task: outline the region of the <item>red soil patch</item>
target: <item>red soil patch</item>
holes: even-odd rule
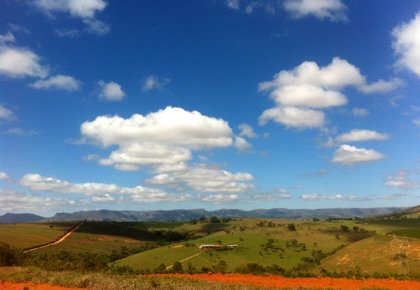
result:
[[[22,289],[29,290],[85,290],[85,288],[70,288],[55,286],[44,284],[23,283],[8,283],[0,282],[0,289],[5,290],[24,290]]]
[[[420,282],[416,281],[404,280],[403,281],[391,279],[375,279],[357,280],[341,278],[287,278],[285,277],[272,275],[268,276],[259,276],[243,274],[160,274],[156,274],[156,276],[168,276],[192,279],[199,279],[219,282],[229,284],[239,284],[251,286],[259,286],[275,288],[286,288],[311,287],[317,289],[321,289],[326,288],[355,290],[365,288],[382,288],[396,290],[407,290],[420,289]]]

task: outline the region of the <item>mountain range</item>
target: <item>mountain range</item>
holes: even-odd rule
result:
[[[194,209],[184,210],[180,209],[174,210],[127,211],[105,210],[80,211],[71,213],[57,213],[51,217],[43,217],[29,213],[21,214],[7,213],[0,217],[0,223],[19,223],[24,222],[57,221],[89,220],[104,221],[175,221],[197,219],[203,216],[207,218],[213,216],[217,216],[221,218],[267,218],[290,219],[306,219],[317,218],[321,219],[334,218],[346,218],[376,216],[387,215],[406,210],[406,208],[396,207],[386,207],[382,208],[338,208],[316,209],[290,209],[282,208],[246,210],[232,209],[224,209],[209,211],[202,209]]]

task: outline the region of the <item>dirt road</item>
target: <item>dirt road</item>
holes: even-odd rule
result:
[[[71,230],[65,234],[57,240],[53,241],[53,242],[36,247],[23,251],[25,253],[31,252],[39,249],[48,247],[61,243],[65,240],[74,232],[78,230],[83,223],[84,222],[81,222],[77,225]]]
[[[179,261],[181,263],[191,259],[201,254],[203,252],[199,252],[195,254]],[[173,264],[167,267],[166,266],[166,270],[167,270],[171,269],[174,265]]]

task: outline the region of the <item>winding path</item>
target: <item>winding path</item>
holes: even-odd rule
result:
[[[23,251],[23,253],[26,253],[34,251],[40,249],[48,247],[61,243],[69,237],[73,232],[77,231],[84,222],[82,221],[69,231],[62,236],[56,240],[49,243],[31,248]]]

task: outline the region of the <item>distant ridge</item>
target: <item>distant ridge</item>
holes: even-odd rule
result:
[[[14,213],[7,213],[1,216],[0,217],[0,223],[6,224],[15,223],[35,222],[43,220],[45,220],[45,217],[29,213],[16,214]]]
[[[388,214],[386,214],[378,216],[380,218],[397,218],[395,219],[404,218],[420,218],[420,205],[417,205],[417,206],[401,209],[398,211]]]
[[[109,221],[175,221],[197,219],[203,216],[206,217],[217,216],[223,218],[268,218],[291,219],[307,219],[318,218],[322,219],[333,218],[341,218],[364,217],[392,214],[405,209],[400,207],[386,207],[384,208],[339,208],[317,209],[287,209],[283,208],[263,209],[250,210],[248,211],[236,209],[223,209],[212,211],[207,211],[203,209],[177,210],[161,210],[139,211],[122,211],[106,210],[84,211],[69,213],[58,213],[47,219],[53,221],[86,220]]]

